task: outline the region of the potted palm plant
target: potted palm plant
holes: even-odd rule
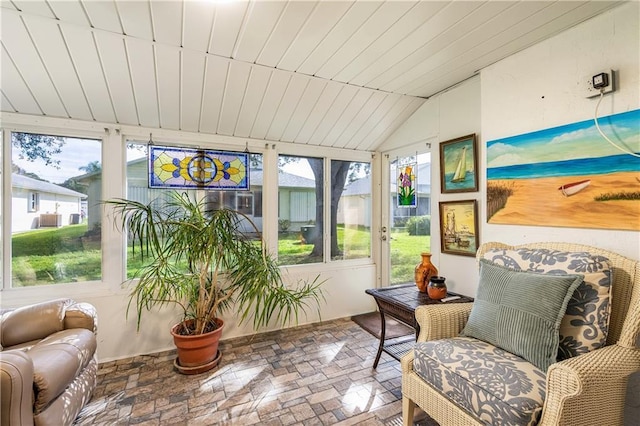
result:
[[[146,204],[134,200],[114,199],[104,202],[113,207],[115,224],[120,229],[127,232],[134,252],[139,251],[143,264],[133,272],[131,277],[133,285],[127,311],[135,304],[138,329],[144,311],[160,306],[173,304],[181,307],[183,314],[181,321],[171,329],[178,351],[175,365],[180,372],[191,374],[203,372],[216,366],[221,355],[217,347],[224,324],[220,316],[232,306],[239,314],[240,322],[251,319],[255,330],[267,325],[273,318],[283,324],[298,320],[299,313],[314,305],[318,311],[322,294],[318,275],[313,281],[301,281],[295,289],[285,287],[276,261],[265,248],[256,226],[246,215],[227,209],[207,211],[203,200],[199,201],[187,193],[171,192],[165,200],[156,200]]]

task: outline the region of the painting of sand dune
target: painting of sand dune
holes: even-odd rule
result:
[[[635,110],[598,119],[601,130],[611,140],[607,140],[598,132],[593,119],[517,136],[487,142],[487,217],[489,223],[607,229],[640,230],[640,110]]]

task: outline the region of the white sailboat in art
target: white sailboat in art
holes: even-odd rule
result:
[[[461,155],[454,174],[451,180],[452,183],[460,182],[464,181],[466,177],[466,153],[467,147],[463,147],[462,150]]]

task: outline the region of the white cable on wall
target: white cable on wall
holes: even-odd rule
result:
[[[602,89],[600,92],[600,97],[598,101],[595,109],[594,118],[595,125],[597,129],[600,134],[606,141],[619,150],[629,155],[640,158],[640,155],[623,148],[619,146],[608,138],[603,132],[600,127],[598,121],[598,110],[601,102],[603,98],[604,92]]]

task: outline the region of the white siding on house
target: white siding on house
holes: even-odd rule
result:
[[[315,218],[315,209],[316,201],[314,192],[306,192],[292,191],[290,194],[290,220],[293,222],[306,222]]]
[[[33,229],[37,229],[40,212],[38,211],[29,212],[29,196],[32,191],[18,188],[13,188],[12,193],[12,233],[21,232]]]
[[[61,215],[61,226],[65,226],[71,224],[71,214],[80,214],[81,210],[81,200],[78,196],[65,195],[39,191],[35,189],[31,189],[12,187],[12,233],[25,231],[40,228],[40,215],[45,214],[57,214]],[[39,199],[38,208],[34,211],[30,211],[30,194],[37,193]]]

